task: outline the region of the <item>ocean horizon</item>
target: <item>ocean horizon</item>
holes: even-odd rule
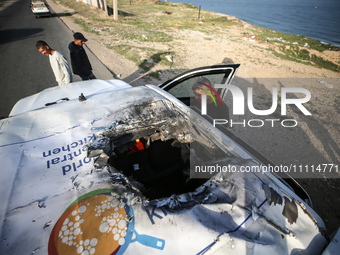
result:
[[[257,26],[285,33],[305,36],[319,41],[323,43],[330,44],[340,47],[340,1],[336,0],[278,0],[274,1],[268,0],[171,0],[168,2],[181,3],[190,3],[202,9],[234,16],[244,21]]]

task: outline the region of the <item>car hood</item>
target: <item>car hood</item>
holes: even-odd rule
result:
[[[118,146],[128,133],[133,137],[150,137],[155,140],[175,139],[181,145],[193,139],[213,148],[212,143],[228,147],[228,163],[237,169],[258,164],[241,148],[172,96],[156,87],[129,87],[124,85],[113,88],[89,88],[87,83],[79,83],[69,95],[63,87],[47,90],[44,101],[40,99],[46,91],[29,99],[34,110],[27,112],[19,111],[11,117],[0,121],[0,159],[3,165],[1,173],[1,185],[0,230],[2,242],[0,250],[2,254],[23,254],[29,252],[37,254],[53,254],[80,253],[85,250],[100,254],[222,254],[230,252],[240,254],[287,253],[304,252],[308,254],[320,254],[327,241],[324,235],[324,224],[317,214],[288,188],[268,173],[242,173],[238,171],[231,173],[220,172],[202,185],[192,191],[159,199],[147,200],[136,185],[125,175],[112,171],[98,159],[107,156],[111,145]],[[70,99],[45,107],[45,98],[54,101],[66,96]],[[195,125],[194,133],[190,134],[190,124]],[[78,100],[81,92],[87,100]]]
[[[48,104],[56,103],[68,100],[78,99],[81,94],[82,93],[88,96],[87,97],[106,92],[108,91],[121,89],[131,87],[130,85],[120,80],[91,80],[87,81],[81,82],[76,82],[60,86],[53,87],[46,89],[39,93],[29,96],[18,101],[14,106],[9,115],[12,116],[38,109],[44,107]]]

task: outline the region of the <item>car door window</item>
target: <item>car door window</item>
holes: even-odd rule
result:
[[[182,101],[185,104],[189,105],[189,99],[194,97],[194,93],[192,87],[199,78],[204,78],[208,79],[212,87],[215,88],[217,93],[222,97],[225,89],[217,89],[216,86],[218,84],[229,84],[233,78],[240,64],[231,64],[227,65],[218,65],[198,68],[190,70],[179,75],[165,82],[158,86]]]
[[[223,80],[225,75],[223,74],[208,74],[210,75],[195,76],[187,79],[179,83],[168,90],[168,94],[169,93],[179,99],[184,98],[189,98],[194,96],[194,94],[192,88],[193,85],[198,79],[203,77],[209,80],[213,88],[214,87],[215,89],[215,85],[224,83]]]

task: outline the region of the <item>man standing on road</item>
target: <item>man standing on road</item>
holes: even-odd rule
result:
[[[80,76],[82,80],[85,80],[96,79],[96,78],[92,72],[92,67],[89,60],[87,55],[83,47],[82,48],[83,44],[88,40],[81,33],[77,32],[73,34],[74,40],[74,41],[69,44],[69,46],[71,62],[73,73]]]
[[[66,59],[62,54],[57,51],[52,49],[45,41],[38,41],[36,44],[38,51],[47,56],[49,56],[49,60],[57,82],[58,82],[59,87],[61,85],[67,84],[72,82],[72,75],[71,70],[68,63]]]

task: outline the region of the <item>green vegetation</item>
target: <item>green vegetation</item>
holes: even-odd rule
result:
[[[173,54],[173,52],[161,52],[157,51],[154,49],[150,48],[133,46],[129,45],[125,45],[121,44],[123,45],[109,46],[107,47],[113,49],[118,53],[125,56],[128,59],[132,61],[137,64],[140,68],[146,72],[153,68],[156,64],[161,64],[165,66],[171,66],[172,63],[165,57],[169,55]],[[148,59],[143,59],[140,57],[142,53],[146,54],[148,57]]]
[[[320,42],[310,38],[304,36],[289,34],[284,33],[268,29],[257,27],[255,25],[256,29],[256,30],[253,31],[256,36],[260,38],[264,41],[268,41],[273,42],[290,44],[291,43],[298,44],[296,45],[302,46],[309,45],[307,46],[311,49],[318,50],[316,51],[322,52],[326,50],[340,50],[340,48],[332,45],[324,44]]]
[[[78,14],[78,18],[74,18],[75,23],[81,25],[85,31],[95,33],[99,35],[109,34],[112,38],[110,43],[106,43],[107,47],[114,50],[128,59],[132,61],[143,70],[147,72],[157,64],[170,67],[172,66],[172,62],[164,56],[175,54],[170,51],[161,51],[151,48],[143,47],[144,43],[150,43],[154,42],[169,43],[173,41],[172,33],[181,30],[189,29],[203,32],[207,34],[213,33],[219,29],[219,26],[233,26],[238,24],[234,21],[230,21],[225,17],[217,16],[213,13],[201,11],[200,16],[206,24],[203,29],[199,22],[198,17],[198,8],[191,4],[186,4],[147,0],[142,1],[118,0],[119,17],[117,22],[106,15],[100,10],[72,0],[59,0],[62,4],[76,10]],[[107,3],[112,12],[112,0]],[[148,75],[157,77],[158,71]],[[205,40],[212,40],[208,36]],[[122,43],[117,45],[117,41]]]
[[[290,60],[308,65],[313,65],[320,68],[324,68],[330,70],[338,72],[340,71],[340,66],[330,61],[328,61],[314,54],[309,53],[311,50],[315,50],[319,52],[322,52],[326,50],[335,51],[339,51],[340,48],[332,45],[324,44],[318,41],[303,36],[288,34],[283,33],[267,29],[259,28],[253,31],[255,35],[263,41],[271,42],[274,46],[270,50],[276,56],[286,60]]]
[[[87,22],[85,22],[85,20],[79,18],[75,18],[74,21],[77,24],[81,25],[83,27],[84,31],[88,32],[92,32],[96,33],[91,27],[91,23]]]
[[[160,74],[161,72],[162,71],[158,70],[157,71],[149,73],[148,75],[153,78],[158,79],[156,80],[161,80]]]
[[[191,30],[203,32],[205,35],[204,40],[211,40],[227,29],[237,26],[243,26],[239,20],[235,19],[229,20],[227,16],[222,15],[202,10],[199,16],[199,9],[192,4],[175,3],[153,0],[118,0],[119,17],[118,21],[114,21],[112,16],[107,16],[103,11],[72,0],[57,0],[62,4],[71,8],[77,11],[77,18],[73,17],[75,22],[81,25],[86,31],[95,33],[100,36],[108,47],[134,62],[146,72],[158,64],[171,67],[172,63],[164,56],[173,54],[171,48],[177,47],[171,44],[174,40],[173,36],[184,30]],[[255,36],[257,41],[271,44],[269,50],[276,56],[283,59],[327,69],[334,71],[339,72],[339,65],[340,60],[336,63],[324,59],[316,55],[314,51],[321,52],[328,50],[334,51],[340,49],[334,46],[323,44],[315,40],[301,36],[287,34],[254,26],[254,30],[245,29],[245,35],[249,37]],[[154,48],[150,48],[150,43],[162,43],[169,50],[161,50]],[[108,1],[109,8],[112,14],[112,1]],[[104,39],[106,35],[111,35],[109,40]],[[146,43],[149,43],[147,48]]]
[[[271,49],[271,50],[275,56],[279,57],[286,60],[289,60],[308,65],[313,65],[320,68],[323,68],[338,72],[340,67],[336,64],[330,61],[323,59],[323,58],[310,53],[309,51],[305,49],[301,49],[299,46],[290,44],[292,45],[287,45],[289,46],[283,45],[279,46],[278,51]]]
[[[138,52],[138,48],[137,47],[133,47],[129,45],[125,45],[121,44],[121,45],[112,46],[108,46],[108,48],[112,48],[113,49],[118,53],[125,56],[128,59],[138,64],[140,64],[142,61],[139,56]]]

